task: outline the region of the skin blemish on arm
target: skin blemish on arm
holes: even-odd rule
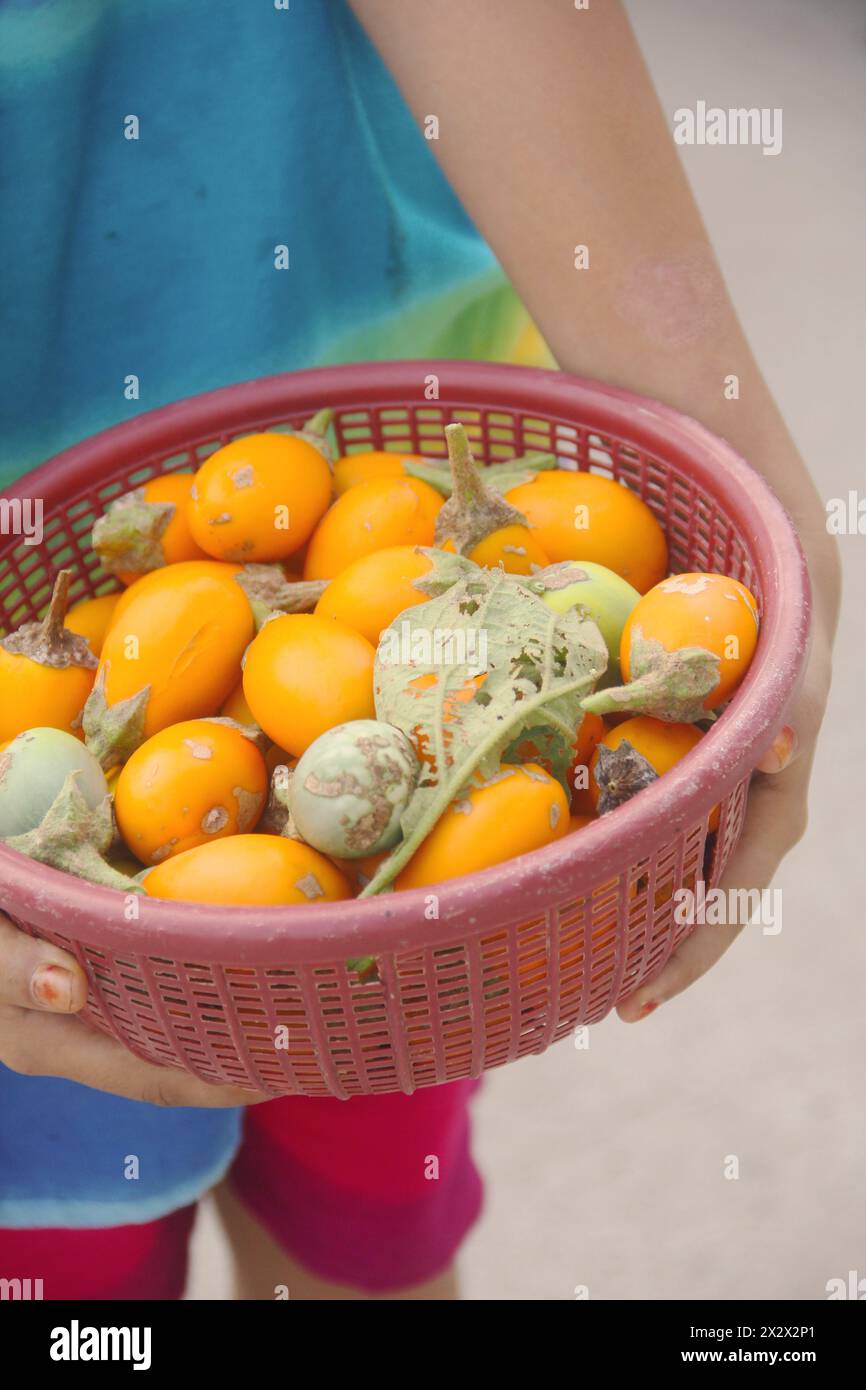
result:
[[[637,329],[655,346],[671,349],[681,348],[709,337],[721,322],[724,305],[724,296],[713,259],[707,248],[692,248],[679,253],[658,257],[645,257],[632,264],[622,275],[613,300],[615,312],[623,322]]]

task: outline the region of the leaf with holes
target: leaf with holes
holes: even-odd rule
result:
[[[361,896],[373,895],[388,886],[476,771],[486,778],[498,772],[502,754],[524,730],[544,731],[553,774],[564,778],[573,755],[574,731],[581,719],[580,700],[606,670],[607,649],[596,625],[573,610],[557,615],[514,576],[500,570],[468,569],[465,559],[459,569],[430,551],[435,570],[428,588],[452,578],[450,585],[427,602],[405,611],[380,637],[375,675],[377,717],[403,729],[413,740],[425,767],[402,819],[403,841],[381,866]]]

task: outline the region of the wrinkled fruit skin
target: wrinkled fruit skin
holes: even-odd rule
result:
[[[79,739],[56,728],[40,727],[23,732],[7,744],[0,756],[0,839],[28,833],[37,828],[60,792],[69,772],[78,772],[77,786],[91,809],[96,809],[108,794],[106,779],[98,762]]]
[[[344,859],[359,859],[393,847],[401,837],[400,819],[415,786],[420,766],[410,739],[397,727],[377,720],[359,720],[337,726],[319,737],[300,758],[291,785],[290,806],[296,828],[307,842],[324,853]]]
[[[605,566],[589,561],[576,561],[574,567],[588,577],[561,588],[550,588],[543,596],[543,601],[558,614],[578,604],[596,621],[608,648],[609,666],[601,685],[618,684],[620,680],[619,654],[623,629],[632,611],[640,600],[640,593],[621,576]]]
[[[236,568],[211,561],[190,561],[154,571],[129,588],[118,604],[102,649],[100,670],[105,670],[105,697],[110,706],[150,687],[145,722],[146,738],[180,720],[205,716],[220,706],[233,689],[243,652],[254,635],[253,615],[248,600],[234,578]]]

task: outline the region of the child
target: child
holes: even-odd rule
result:
[[[647,393],[698,417],[758,463],[796,520],[810,563],[817,604],[811,665],[794,723],[802,756],[785,768],[792,737],[782,739],[752,791],[749,832],[730,872],[731,885],[762,886],[802,831],[811,754],[825,700],[838,596],[837,561],[818,499],[742,336],[628,23],[614,2],[581,10],[560,0],[502,6],[495,0],[355,0],[319,0],[283,7],[146,0],[135,6],[45,4],[0,10],[0,49],[12,78],[5,138],[17,190],[3,210],[13,363],[3,387],[15,418],[5,428],[6,479],[102,426],[196,391],[283,369],[375,357],[482,356],[542,361],[545,350],[489,247],[489,243],[562,367]],[[148,1064],[77,1024],[85,986],[74,961],[2,923],[0,935],[0,1108],[10,1137],[0,1152],[0,1278],[43,1277],[45,1297],[180,1297],[194,1201],[231,1168],[232,1191],[221,1202],[241,1265],[240,1296],[268,1298],[284,1283],[293,1297],[454,1297],[453,1258],[480,1205],[480,1184],[467,1147],[470,1083],[346,1103],[296,1098],[248,1106],[239,1154],[240,1105],[259,1099]],[[737,930],[701,927],[619,1013],[634,1022],[705,973]],[[722,384],[731,371],[740,377],[740,401],[726,401]],[[440,1182],[424,1181],[424,1155],[440,1157]],[[590,266],[579,270],[575,246],[587,246]],[[411,116],[370,39],[402,89]]]

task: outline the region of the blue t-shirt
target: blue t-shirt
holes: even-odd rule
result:
[[[269,373],[323,363],[398,356],[534,357],[533,330],[498,265],[448,186],[395,86],[342,0],[292,0],[288,10],[266,0],[0,0],[0,86],[4,92],[0,165],[5,187],[0,215],[5,361],[0,378],[0,485],[96,430],[186,395]],[[165,1110],[117,1099],[63,1081],[17,1077],[0,1066],[0,1226],[107,1225],[148,1220],[191,1201],[221,1176],[238,1145],[239,1111]],[[129,399],[129,377],[138,378],[138,398]]]
[[[512,356],[527,320],[497,264],[452,192],[390,77],[342,0],[292,0],[290,10],[276,9],[271,0],[137,0],[129,5],[106,0],[7,0],[0,4],[0,84],[5,92],[0,167],[6,188],[0,212],[7,361],[0,388],[0,484],[83,437],[137,413],[200,391],[252,377],[316,364],[396,356]],[[139,399],[126,399],[126,378],[138,377]]]

